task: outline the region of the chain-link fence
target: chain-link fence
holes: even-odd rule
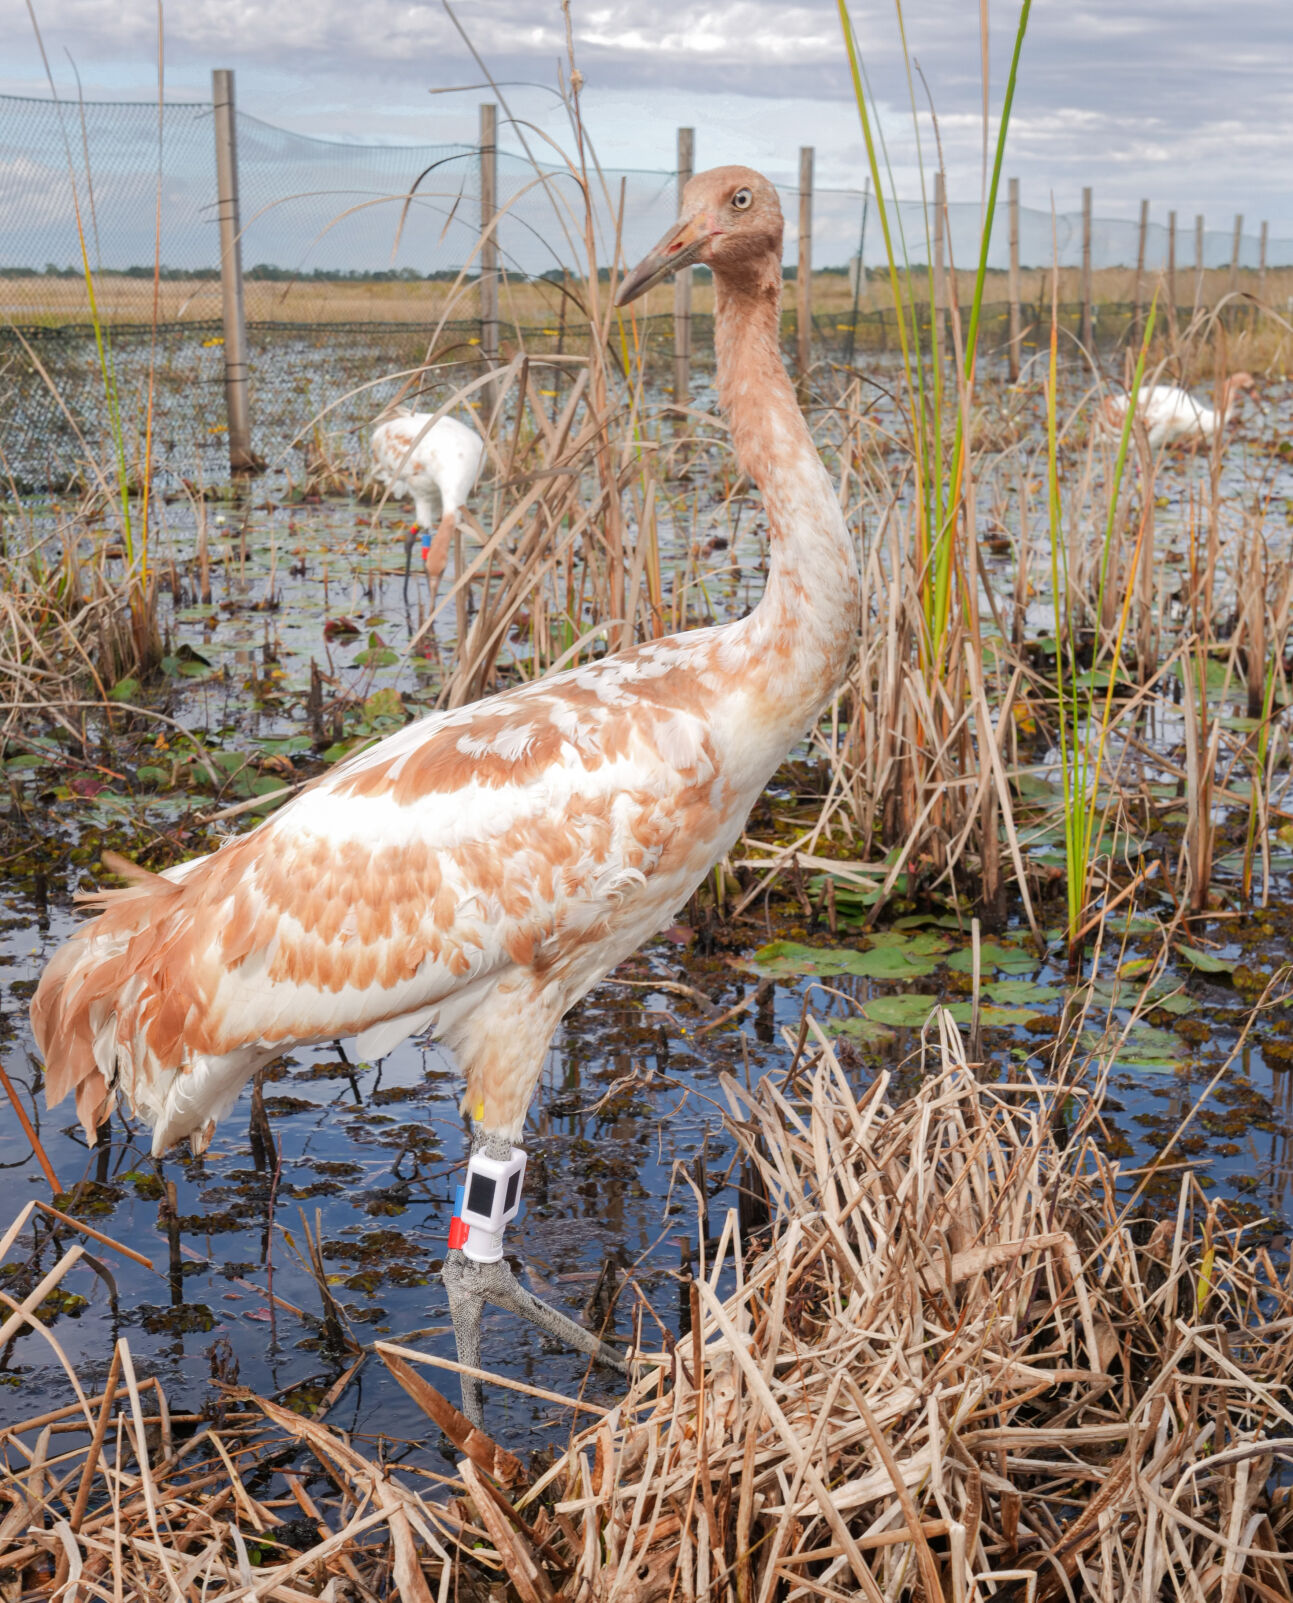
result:
[[[221,478],[224,470],[220,263],[213,107],[209,104],[80,103],[0,95],[0,407],[0,465],[21,485],[56,485],[101,444],[108,412],[81,255],[96,269],[96,311],[111,333],[111,361],[123,420],[142,419],[151,372],[158,461],[182,477]],[[266,456],[282,452],[303,424],[326,407],[329,432],[359,430],[396,388],[373,380],[417,366],[437,332],[436,358],[478,359],[477,253],[480,239],[480,152],[472,146],[376,146],[325,141],[291,133],[239,112],[235,117],[255,445]],[[496,155],[502,334],[534,351],[574,350],[585,335],[561,280],[588,272],[583,198],[573,174],[501,149]],[[883,349],[895,336],[886,287],[873,273],[883,251],[877,207],[864,190],[816,189],[813,195],[814,339],[826,354]],[[1185,306],[1235,287],[1257,289],[1266,272],[1293,262],[1293,239],[1189,227],[1175,233],[1175,297]],[[635,259],[660,237],[676,213],[676,174],[625,170],[597,174],[591,202],[598,264]],[[1169,266],[1169,230],[1095,217],[1089,229],[1096,302],[1127,307],[1139,256],[1147,289]],[[1038,300],[1041,270],[1054,262],[1070,273],[1061,298],[1073,303],[1083,250],[1083,217],[1018,209],[1022,301]],[[967,299],[962,273],[977,260],[982,211],[977,201],[946,207],[946,247],[958,296]],[[928,264],[935,235],[932,203],[890,205],[890,228],[911,267]],[[1004,305],[1010,246],[1004,201],[993,228],[988,302]],[[708,290],[697,284],[692,344],[703,364],[709,341]],[[787,265],[797,261],[798,192],[786,187]],[[653,320],[652,343],[667,348],[672,332],[668,316]],[[1004,344],[1005,316],[991,317],[987,339]],[[872,274],[845,271],[860,258]]]

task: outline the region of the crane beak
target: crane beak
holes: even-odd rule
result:
[[[616,306],[623,307],[636,299],[669,275],[696,262],[710,235],[708,218],[702,213],[682,220],[645,256],[623,281],[616,297]]]

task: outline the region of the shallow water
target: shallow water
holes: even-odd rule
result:
[[[378,1064],[349,1063],[333,1049],[292,1053],[265,1074],[264,1105],[280,1156],[265,1149],[248,1088],[204,1157],[149,1157],[147,1132],[118,1114],[108,1144],[89,1152],[67,1106],[45,1113],[25,1008],[43,963],[78,921],[69,896],[94,882],[91,868],[105,842],[169,861],[203,848],[212,832],[198,819],[315,766],[303,710],[311,661],[356,700],[337,748],[398,725],[408,709],[434,701],[442,663],[403,654],[420,620],[420,578],[401,600],[402,515],[346,502],[293,504],[282,472],[257,481],[250,508],[206,508],[214,571],[211,604],[194,600],[194,508],[184,499],[167,505],[154,559],[179,575],[170,612],[168,716],[197,733],[227,777],[221,796],[183,788],[193,750],[174,729],[144,724],[75,773],[31,750],[8,760],[10,842],[36,837],[39,850],[10,848],[0,933],[4,1065],[31,1112],[64,1190],[85,1182],[74,1207],[96,1227],[152,1259],[153,1270],[94,1247],[112,1282],[79,1265],[41,1314],[86,1387],[105,1375],[113,1334],[127,1334],[139,1372],[159,1375],[177,1412],[209,1401],[213,1368],[263,1392],[317,1401],[347,1362],[321,1349],[317,1320],[274,1308],[265,1292],[318,1316],[319,1291],[294,1254],[317,1219],[329,1281],[359,1342],[387,1336],[447,1357],[454,1351],[438,1270],[465,1132],[456,1073],[438,1049],[408,1042]],[[722,1074],[753,1078],[788,1068],[805,1004],[827,1024],[859,1089],[885,1068],[909,1084],[919,1072],[919,1030],[893,1019],[892,999],[914,993],[964,1003],[969,987],[966,920],[920,921],[865,937],[840,896],[838,930],[806,929],[794,906],[752,910],[716,942],[701,918],[641,952],[573,1011],[555,1041],[524,1139],[532,1158],[525,1211],[508,1244],[531,1287],[578,1317],[610,1256],[629,1271],[614,1329],[678,1330],[685,1275],[698,1265],[696,1198],[679,1171],[703,1158],[712,1235],[739,1198],[731,1144],[721,1130]],[[1203,1165],[1207,1183],[1251,1218],[1279,1257],[1293,1228],[1293,1022],[1281,1000],[1238,1047],[1261,977],[1275,975],[1293,945],[1289,848],[1271,834],[1272,909],[1248,918],[1221,917],[1192,936],[1204,956],[1238,968],[1204,973],[1174,958],[1150,1018],[1117,1051],[1102,1139],[1133,1170],[1156,1154],[1232,1053],[1237,1055],[1174,1157]],[[994,1013],[984,1034],[985,1077],[1045,1072],[1065,981],[1057,959],[1031,956],[1018,929],[995,941],[984,969]],[[697,559],[710,576],[694,590],[718,618],[744,610],[761,587],[761,520],[749,510],[733,531],[705,480],[664,524],[665,564],[676,571],[688,547],[735,532],[735,542]],[[489,1316],[485,1360],[506,1375],[574,1396],[585,1383],[585,1364],[507,1316]],[[373,1357],[334,1407],[335,1423],[436,1449],[423,1419]],[[68,1401],[57,1353],[29,1332],[0,1352],[0,1423]],[[1227,516],[1262,496],[1271,555],[1283,554],[1293,493],[1284,458],[1241,445],[1227,461]],[[1125,974],[1121,991],[1099,993],[1092,1017],[1126,1017],[1172,903],[1151,885],[1119,951],[1107,944],[1099,974]],[[570,1411],[494,1389],[489,1422],[513,1447],[547,1444],[568,1431]],[[777,939],[850,953],[897,953],[898,977],[806,973],[785,951],[753,955]],[[0,1112],[7,1215],[48,1190],[9,1108]],[[1186,537],[1202,464],[1181,462],[1167,470],[1161,519],[1165,573]],[[0,1290],[23,1296],[56,1258],[60,1244],[44,1222],[15,1246],[0,1271]],[[751,825],[758,839],[814,806],[787,775]],[[1168,696],[1156,708],[1155,750],[1168,752],[1181,741]],[[1035,832],[1027,849],[1043,867],[1063,864],[1055,832]],[[1155,1177],[1144,1207],[1172,1207],[1181,1170]],[[1030,778],[1053,796],[1060,782],[1052,759],[1039,751]],[[1029,608],[1030,634],[1046,630],[1047,574]],[[1003,598],[1014,576],[1004,555],[989,565]],[[1154,758],[1128,753],[1149,783],[1165,778]],[[614,1396],[616,1379],[593,1373],[589,1395]],[[1217,885],[1234,892],[1236,866],[1223,856]],[[702,1027],[744,999],[750,1007],[707,1033]],[[442,652],[452,650],[450,607],[441,618]],[[431,1375],[454,1398],[455,1379]],[[894,918],[921,911],[899,900]]]

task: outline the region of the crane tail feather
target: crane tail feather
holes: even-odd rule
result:
[[[131,881],[125,889],[98,891],[81,899],[104,911],[60,948],[47,965],[31,1003],[32,1031],[45,1062],[47,1106],[53,1108],[71,1093],[88,1142],[114,1107],[118,1086],[149,1118],[159,1092],[180,1066],[184,1031],[194,1004],[184,987],[166,983],[167,957],[184,931],[184,919],[176,917],[180,885],[107,853],[104,866]]]

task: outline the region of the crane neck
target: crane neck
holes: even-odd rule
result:
[[[769,575],[762,599],[744,625],[743,637],[751,644],[751,669],[763,675],[788,714],[812,718],[838,687],[855,643],[860,619],[860,579],[855,548],[833,486],[808,429],[782,358],[780,347],[781,269],[773,258],[738,275],[715,269],[715,345],[719,401],[729,421],[736,458],[762,494],[770,535]]]

